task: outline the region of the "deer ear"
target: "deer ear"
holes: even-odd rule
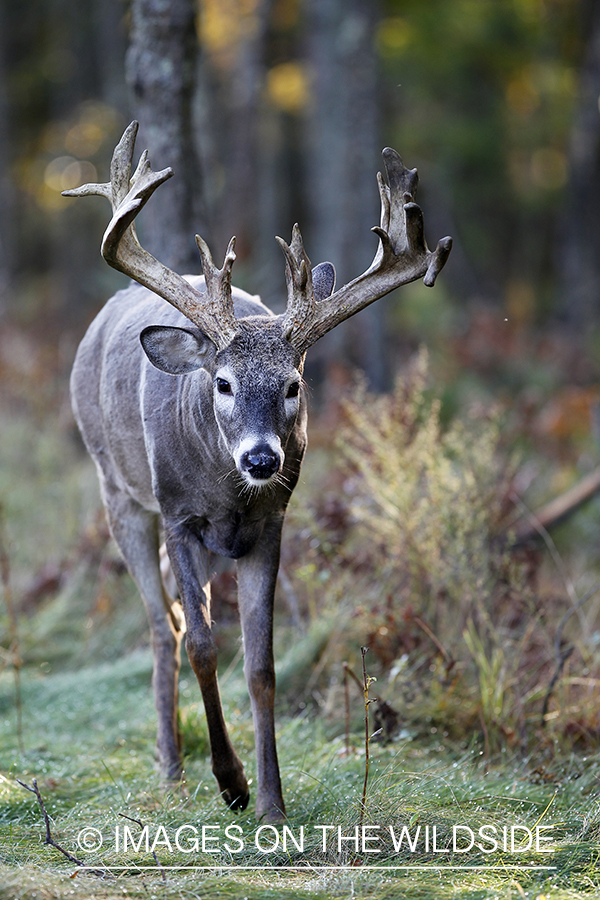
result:
[[[331,295],[335,286],[336,275],[334,266],[329,262],[323,262],[316,266],[312,271],[313,288],[315,300],[319,301]]]
[[[149,326],[142,331],[140,335],[142,346],[150,362],[157,368],[171,375],[177,375],[188,374],[207,365],[215,355],[216,349],[213,343],[201,333],[196,333],[183,328],[164,326]]]

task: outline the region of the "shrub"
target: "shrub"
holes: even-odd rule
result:
[[[317,611],[321,616],[332,610],[338,624],[327,649],[328,663],[320,668],[329,674],[329,709],[340,708],[340,678],[334,666],[363,643],[372,650],[371,668],[388,683],[378,687],[399,704],[404,719],[465,738],[476,724],[490,746],[517,733],[523,717],[522,696],[538,697],[539,662],[525,672],[528,655],[539,652],[532,630],[537,614],[526,571],[510,548],[501,526],[514,466],[501,449],[501,416],[498,410],[477,410],[442,427],[439,401],[429,387],[427,355],[421,351],[390,395],[373,396],[361,385],[344,404],[342,428],[337,450],[342,459],[342,500],[324,494],[314,503],[310,542],[312,558],[298,569],[305,595],[313,599],[317,590],[329,600]]]

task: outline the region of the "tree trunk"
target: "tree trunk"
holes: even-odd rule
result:
[[[378,113],[378,73],[374,35],[378,14],[378,4],[369,0],[308,0],[308,51],[313,88],[309,133],[307,190],[311,207],[311,225],[307,242],[315,262],[329,260],[335,264],[339,286],[367,269],[378,245],[369,230],[379,223],[379,202],[375,174],[381,167]],[[329,361],[344,359],[363,367],[373,388],[382,389],[385,385],[383,341],[383,304],[375,304],[360,314],[360,321],[352,319],[337,328],[320,343],[319,349]]]
[[[595,0],[583,0],[583,32],[586,36],[586,46],[580,73],[579,99],[571,139],[569,154],[570,183],[567,206],[559,237],[560,262],[563,287],[561,303],[564,318],[577,329],[582,330],[597,322],[600,310],[600,220],[598,213],[600,206],[600,112],[598,102],[600,95],[600,4]]]
[[[9,149],[11,145],[9,103],[6,89],[8,68],[7,59],[7,18],[4,4],[0,4],[0,314],[5,313],[11,288],[14,251],[12,238],[13,232],[13,191],[9,171],[10,158]]]
[[[91,12],[92,24],[91,35],[97,60],[98,78],[102,101],[125,113],[129,106],[125,81],[124,63],[127,45],[124,5],[117,0],[94,0]]]
[[[194,147],[191,115],[198,43],[195,28],[195,6],[192,0],[133,0],[131,7],[131,37],[126,59],[127,81],[131,91],[133,112],[140,122],[139,150],[148,147],[154,169],[171,166],[176,176],[161,188],[160,202],[150,204],[143,214],[142,232],[144,246],[164,263],[179,272],[198,272],[200,263],[193,234],[205,231],[197,210],[201,195],[200,174]]]
[[[259,203],[259,181],[258,174],[262,120],[261,95],[264,85],[266,35],[272,0],[256,0],[254,4],[238,9],[238,30],[232,28],[228,41],[216,48],[208,42],[203,53],[200,82],[196,98],[196,142],[204,170],[210,174],[205,193],[209,223],[209,233],[207,237],[216,256],[223,253],[231,236],[236,234],[236,281],[244,280],[245,269],[255,270],[258,238],[257,207]],[[255,284],[242,284],[252,291],[256,290]]]

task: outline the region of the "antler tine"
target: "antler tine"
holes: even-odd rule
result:
[[[168,301],[196,325],[214,342],[218,349],[223,349],[231,340],[235,332],[235,323],[231,293],[231,269],[235,256],[232,242],[229,247],[223,269],[216,270],[208,251],[209,270],[223,277],[219,279],[206,274],[207,293],[200,293],[184,278],[162,264],[139,244],[135,230],[134,219],[158,187],[174,174],[170,167],[153,173],[146,150],[141,155],[135,173],[131,176],[132,161],[139,124],[135,121],[128,126],[114,151],[111,163],[111,182],[103,184],[86,184],[79,188],[63,192],[65,196],[101,195],[109,199],[113,208],[113,215],[102,240],[102,255],[111,266],[129,276]]]
[[[450,237],[442,238],[434,252],[429,251],[424,236],[422,211],[414,201],[418,180],[417,169],[406,170],[398,153],[389,147],[382,152],[389,183],[378,172],[378,182],[381,201],[381,224],[371,229],[379,236],[379,244],[371,266],[360,276],[319,302],[312,301],[294,306],[300,313],[289,326],[290,306],[283,320],[284,327],[289,327],[288,339],[300,352],[304,352],[321,337],[336,326],[397,287],[423,277],[426,285],[431,287],[447,260],[453,242]]]
[[[293,343],[298,339],[297,328],[301,330],[305,321],[313,314],[315,304],[310,261],[305,251],[299,225],[295,224],[292,231],[292,239],[289,245],[280,237],[276,237],[286,259],[286,279],[288,295],[287,308],[282,325],[284,336]]]
[[[114,215],[104,235],[102,245],[102,256],[116,268],[120,267],[116,252],[121,239],[137,214],[148,200],[157,187],[174,174],[170,167],[155,173],[151,170],[147,149],[142,153],[135,174],[130,179],[133,154],[139,123],[135,120],[127,127],[113,153],[110,170],[111,178],[110,182],[102,184],[87,184],[75,189],[64,191],[62,195],[75,197],[91,195],[105,196],[111,203]]]
[[[222,268],[218,269],[214,263],[208,246],[200,235],[196,235],[196,242],[200,253],[203,271],[206,281],[208,300],[203,310],[214,317],[216,322],[219,323],[227,344],[232,340],[237,330],[231,290],[231,279],[233,264],[236,258],[234,250],[236,240],[235,236],[231,237],[225,256]]]

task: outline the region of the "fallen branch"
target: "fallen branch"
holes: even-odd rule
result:
[[[46,829],[46,837],[44,843],[53,846],[63,854],[70,861],[79,866],[85,866],[84,862],[78,859],[54,840],[51,833],[50,819],[45,807],[41,794],[38,787],[36,779],[33,779],[31,786],[16,778],[18,784],[35,795],[37,799],[44,818]]]
[[[566,491],[545,505],[539,510],[520,520],[509,529],[514,532],[514,544],[520,545],[550,529],[564,520],[600,491],[600,466],[591,472]]]

